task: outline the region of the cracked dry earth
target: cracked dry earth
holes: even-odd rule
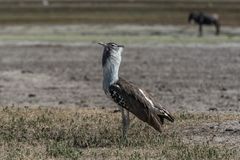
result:
[[[146,45],[142,46],[134,45],[125,47],[120,71],[120,75],[137,84],[152,94],[156,99],[173,112],[194,112],[227,113],[240,114],[240,46],[210,45],[203,45],[199,46],[191,45],[174,45],[160,46]],[[107,99],[102,90],[102,84],[101,57],[102,49],[100,46],[89,44],[70,45],[64,44],[31,44],[19,45],[9,44],[0,46],[0,105],[30,106],[89,107],[113,107],[115,105]],[[212,139],[218,143],[227,143],[236,145],[240,145],[240,118],[219,123],[204,123],[197,126],[188,126],[183,129],[183,133],[196,141],[206,138]]]

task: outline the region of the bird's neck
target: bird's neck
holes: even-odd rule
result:
[[[103,88],[106,94],[108,91],[109,87],[113,84],[118,81],[119,77],[118,73],[120,65],[120,62],[116,63],[117,62],[113,63],[111,61],[107,61],[107,62],[103,68]]]

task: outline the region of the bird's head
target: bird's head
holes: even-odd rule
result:
[[[97,43],[103,46],[104,48],[102,59],[102,66],[104,67],[107,63],[108,62],[114,64],[119,64],[120,66],[121,58],[121,54],[123,50],[124,46],[122,45],[121,45],[111,42],[107,43]]]

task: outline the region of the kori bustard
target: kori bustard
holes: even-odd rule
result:
[[[175,120],[172,114],[159,104],[155,102],[153,98],[149,95],[142,89],[130,82],[120,77],[118,73],[121,61],[121,56],[124,46],[120,45],[111,42],[106,44],[102,43],[98,43],[104,47],[102,58],[103,80],[103,89],[106,95],[116,103],[120,106],[122,114],[123,133],[123,137],[126,138],[129,125],[129,111],[141,120],[147,123],[151,126],[156,130],[160,132],[162,131],[162,126],[164,122],[164,118],[172,122]]]

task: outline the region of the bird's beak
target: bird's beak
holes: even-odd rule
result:
[[[107,45],[101,42],[98,42],[98,44],[104,46],[105,47]]]

